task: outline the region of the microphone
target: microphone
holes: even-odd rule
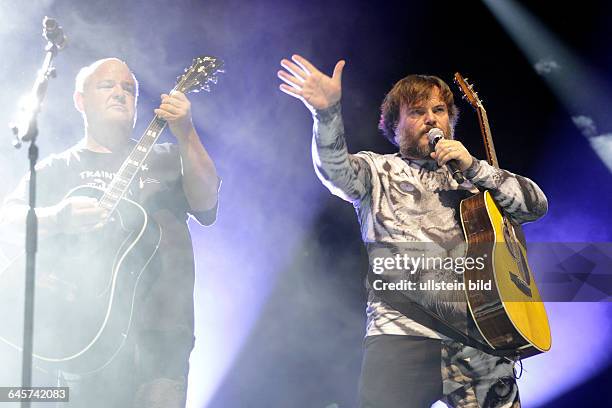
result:
[[[452,176],[455,181],[459,184],[465,183],[465,178],[462,173],[459,169],[456,160],[449,160],[446,165]],[[444,139],[444,134],[442,130],[438,128],[432,128],[427,134],[430,146],[434,151],[436,145],[440,140]]]
[[[67,40],[62,28],[55,19],[45,16],[43,20],[43,37],[50,43],[56,46],[58,50],[62,49],[66,46]]]

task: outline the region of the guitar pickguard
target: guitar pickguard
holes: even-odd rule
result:
[[[514,228],[514,226],[507,216],[503,215],[503,233],[506,246],[509,252],[512,256],[519,270],[520,276],[516,274],[511,270],[508,270],[511,281],[515,284],[517,288],[527,296],[532,297],[532,292],[530,288],[531,280],[527,263]]]

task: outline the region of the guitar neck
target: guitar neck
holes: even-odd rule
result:
[[[483,104],[479,104],[476,110],[478,115],[478,119],[483,137],[484,145],[488,163],[497,168],[499,168],[497,157],[494,146],[492,136],[486,111],[482,105]]]
[[[124,197],[132,182],[141,167],[161,134],[166,126],[167,122],[156,115],[149,124],[147,128],[142,136],[122,165],[113,179],[106,189],[105,192],[99,202],[100,206],[108,210],[112,213],[120,200]]]
[[[483,136],[484,145],[488,163],[494,167],[499,168],[497,157],[494,146],[487,114],[483,104],[479,98],[477,93],[469,82],[457,71],[454,76],[454,81],[459,87],[465,99],[467,99],[477,113],[482,136]]]

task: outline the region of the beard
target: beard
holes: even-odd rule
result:
[[[433,151],[428,143],[422,142],[423,138],[423,135],[426,135],[426,132],[421,132],[418,137],[406,135],[400,138],[399,145],[400,152],[403,158],[404,157],[415,159],[426,159],[430,158],[430,154]]]
[[[399,150],[402,157],[414,159],[431,159],[430,154],[435,150],[431,148],[427,136],[427,134],[430,129],[419,132],[418,135],[404,133],[399,139]],[[446,138],[453,139],[453,130],[449,128],[445,129],[442,129]]]

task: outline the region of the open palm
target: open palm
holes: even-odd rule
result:
[[[286,83],[280,85],[280,90],[288,94],[301,100],[311,111],[316,110],[324,109],[334,104],[340,100],[341,96],[341,79],[345,61],[341,60],[336,64],[331,78],[320,71],[306,59],[298,55],[292,55],[292,61],[285,59],[281,60],[281,66],[287,70],[279,70],[277,76]]]

